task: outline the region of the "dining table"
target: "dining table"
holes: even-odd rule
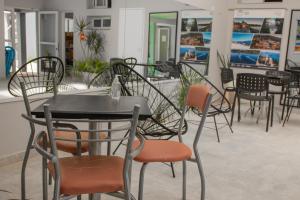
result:
[[[110,119],[118,119],[131,118],[133,115],[133,111],[134,105],[140,105],[140,111],[139,120],[145,120],[151,117],[152,114],[148,105],[146,97],[128,96],[121,96],[119,100],[115,100],[110,96],[88,95],[57,95],[47,100],[32,110],[31,114],[37,118],[44,118],[44,110],[43,105],[48,104],[53,118],[60,119],[89,119],[93,120]],[[101,155],[101,145],[96,142],[89,145],[89,156],[97,155]],[[90,194],[89,199],[92,200],[97,200],[101,199],[101,194]],[[91,132],[89,135],[90,139],[95,139],[99,138],[99,133]],[[97,127],[97,122],[89,122],[89,129],[92,130]],[[108,154],[110,154],[110,142],[108,145]],[[110,122],[107,126],[111,126]]]

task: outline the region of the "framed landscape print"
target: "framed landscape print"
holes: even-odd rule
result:
[[[180,42],[180,60],[182,61],[194,63],[199,63],[208,62],[209,60],[210,48],[212,32],[212,16],[209,11],[197,10],[191,10],[189,11],[182,11],[181,31]]]
[[[239,67],[247,67],[263,69],[278,68],[280,59],[280,55],[282,35],[284,22],[284,10],[280,9],[256,9],[258,10],[250,9],[242,9],[240,10],[236,10],[234,15],[231,51],[231,60],[232,66]]]
[[[286,67],[289,66],[289,67],[300,66],[300,10],[292,10],[291,14],[290,25],[288,42],[286,60]]]

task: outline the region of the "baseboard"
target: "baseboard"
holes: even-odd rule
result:
[[[3,157],[0,158],[0,167],[1,167],[12,164],[23,161],[23,157],[24,159],[25,152],[20,152],[15,154],[14,154]],[[38,155],[36,151],[34,151],[34,150],[30,152],[30,157],[34,157]]]

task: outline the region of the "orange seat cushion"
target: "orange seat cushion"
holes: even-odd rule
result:
[[[191,149],[187,146],[185,144],[174,141],[162,140],[145,140],[144,147],[140,154],[136,157],[133,159],[136,161],[145,163],[154,162],[174,162],[186,160],[192,157],[192,153]],[[135,141],[133,147],[135,148],[139,145],[139,141]]]
[[[93,157],[85,156],[79,157],[68,157],[59,159],[60,166],[61,172],[61,181],[60,190],[61,194],[66,195],[76,195],[94,193],[106,193],[120,191],[124,191],[123,171],[124,159],[120,157],[116,156],[91,156]],[[54,177],[55,174],[53,165],[49,163],[48,167],[51,174]]]
[[[56,142],[57,148],[58,150],[66,152],[73,154],[76,154],[77,152],[77,143],[73,141],[65,141],[57,140]],[[73,140],[77,138],[75,133],[71,132],[57,131],[56,130],[55,135],[56,138],[69,139]],[[81,142],[81,152],[84,153],[88,151],[89,147],[88,142]],[[82,132],[81,135],[81,139],[86,140],[88,139],[89,135],[89,133],[87,132]],[[106,138],[106,134],[104,133],[100,133],[100,137],[101,139],[105,139]]]

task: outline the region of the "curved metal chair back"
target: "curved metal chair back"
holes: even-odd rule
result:
[[[190,65],[184,62],[180,62],[179,61],[178,66],[180,73],[180,77],[182,85],[182,86],[187,88],[191,85],[193,84],[200,83],[207,85],[210,89],[210,93],[212,94],[212,101],[208,114],[208,116],[216,113],[227,113],[231,111],[231,105],[230,103],[221,91],[210,81],[203,75],[193,67]]]
[[[53,92],[53,81],[55,81],[55,85],[59,86],[64,76],[64,66],[62,60],[57,57],[47,56],[43,57],[36,58],[28,62],[19,68],[13,75],[9,81],[8,85],[8,89],[11,95],[17,97],[21,97],[22,95],[21,87],[20,82],[24,83],[28,96],[47,93],[49,92]]]
[[[247,73],[239,73],[237,76],[237,88],[238,92],[255,93],[263,92],[267,92],[268,90],[268,84],[266,75]]]
[[[130,67],[122,63],[118,63],[113,66],[114,73],[121,75],[120,80],[122,87],[122,91],[123,95],[134,96],[142,96],[147,98],[150,109],[153,114],[152,117],[138,124],[138,126],[142,134],[146,137],[148,136],[162,138],[164,135],[164,138],[168,139],[174,136],[178,135],[179,126],[180,126],[181,113],[179,109],[158,89],[141,75]],[[186,133],[187,129],[187,123],[188,122],[184,121],[184,125],[182,130],[182,134]]]
[[[22,117],[26,119],[29,123],[47,127],[47,133],[43,130],[35,137],[33,146],[42,157],[50,162],[54,167],[54,181],[55,179],[53,199],[59,199],[62,195],[60,192],[60,183],[62,174],[57,147],[57,141],[78,142],[101,143],[105,143],[116,142],[126,140],[127,141],[127,147],[124,158],[123,174],[124,180],[124,189],[126,197],[123,199],[130,199],[130,181],[132,160],[139,154],[142,149],[144,144],[144,138],[136,133],[136,129],[138,123],[140,106],[136,104],[132,111],[132,118],[115,120],[116,119],[98,120],[72,119],[57,119],[53,118],[50,110],[49,109],[49,105],[44,105],[45,121],[38,120],[27,115],[22,114]],[[104,133],[113,135],[114,136],[101,139],[69,139],[56,137],[54,133],[59,131],[68,132],[71,134],[75,132],[78,133],[87,132],[90,134],[97,134]],[[107,123],[110,122],[119,123],[123,124],[117,128],[99,128],[95,127],[91,128],[81,129],[74,130],[67,127],[61,126],[59,124],[69,123],[81,125],[79,127],[86,127],[83,125],[94,123]],[[133,149],[133,142],[136,136],[139,140],[140,144],[137,148]],[[129,135],[124,138],[123,136],[117,136],[124,131],[128,131]],[[47,151],[47,141],[49,141],[50,151]],[[121,172],[112,172],[116,174]],[[71,194],[62,194],[66,196]],[[106,171],[110,169],[102,169]],[[97,191],[100,193],[104,191]]]
[[[128,57],[130,58],[125,58],[124,61],[125,64],[130,67],[133,68],[137,65],[137,59],[132,57]]]
[[[230,82],[234,82],[234,77],[233,70],[229,68],[222,68],[221,71],[221,80],[223,89],[227,89],[223,86],[226,84]]]
[[[10,74],[10,71],[12,66],[15,59],[15,49],[9,46],[6,46],[5,49],[5,60],[6,72],[6,76],[7,78]]]

